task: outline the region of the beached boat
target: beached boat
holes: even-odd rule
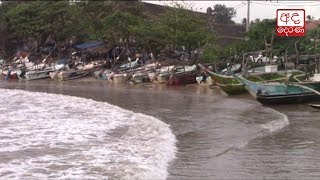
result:
[[[244,88],[244,85],[233,77],[231,76],[223,75],[213,72],[206,68],[202,65],[201,64],[197,64],[200,68],[202,70],[208,74],[221,89],[225,92],[230,95],[239,94],[241,94],[248,91]]]
[[[171,66],[167,66],[163,67],[160,69],[155,73],[153,73],[149,74],[149,78],[152,79],[153,79],[152,82],[157,83],[164,83],[168,81],[166,80],[169,80],[170,75],[174,67],[173,65]],[[155,77],[152,77],[153,76]]]
[[[101,69],[97,71],[94,71],[94,75],[97,79],[102,80],[107,80],[109,75],[111,75],[111,74],[113,71],[109,69]]]
[[[69,68],[69,66],[68,65],[62,66],[64,67],[60,69],[53,72],[50,72],[49,75],[51,78],[51,79],[64,81],[69,80],[76,79],[88,76],[93,72],[95,71],[95,70],[98,66],[98,64],[94,63],[90,63],[86,65],[80,65],[80,64],[73,68]]]
[[[49,73],[55,71],[54,69],[50,69],[48,70],[37,70],[27,71],[27,72],[24,70],[17,70],[18,78],[24,80],[33,80],[49,78]]]
[[[167,85],[182,85],[196,83],[196,78],[198,74],[197,67],[196,65],[192,66],[184,66],[175,68],[173,72],[170,76],[167,82]]]
[[[320,101],[320,82],[304,81],[306,82],[298,82],[278,83],[280,82],[266,83],[254,82],[247,79],[243,77],[238,75],[234,75],[235,78],[243,83],[247,87],[249,91],[260,103],[268,105],[269,104],[281,104],[298,103],[312,101]]]
[[[60,65],[56,65],[51,67],[49,67],[43,70],[27,70],[29,71],[23,70],[17,70],[18,77],[19,79],[28,80],[33,80],[49,78],[50,77],[50,73],[59,70],[65,66],[61,64]]]
[[[117,84],[119,83],[123,83],[127,82],[128,78],[129,79],[128,75],[129,77],[128,73],[116,73],[118,74],[114,74],[113,77],[113,81],[111,81]]]
[[[141,72],[137,72],[133,74],[131,78],[131,82],[136,83],[136,84],[141,83],[150,82],[149,73],[151,71],[139,71]]]
[[[88,76],[92,73],[92,69],[70,69],[66,71],[62,71],[57,74],[58,81],[59,80],[64,81],[69,80],[76,79]]]
[[[144,66],[143,67],[132,70],[133,72],[133,74],[130,80],[132,82],[137,84],[140,83],[150,82],[155,79],[156,71],[156,69],[159,65],[159,63],[149,63],[151,64],[147,64]],[[152,74],[154,75],[151,75]]]
[[[137,57],[136,60],[133,61],[122,65],[118,68],[119,71],[123,71],[136,68],[140,66],[141,65],[139,60]]]
[[[196,83],[196,81],[195,79],[197,74],[192,74],[197,68],[195,65],[193,66],[168,66],[164,67],[157,71],[157,73],[153,74],[154,73],[149,74],[149,78],[154,80],[151,82],[158,83],[166,83],[169,85],[187,84],[192,83]],[[156,78],[154,77],[151,76],[156,76]],[[169,81],[170,79],[170,83]]]
[[[242,82],[236,79],[232,76],[222,75],[211,71],[200,64],[198,64],[199,67],[208,74],[221,89],[225,92],[230,95],[241,94],[245,92],[247,92],[247,90]],[[305,76],[304,72],[296,70],[291,70],[293,71],[287,71],[267,72],[252,72],[247,74],[246,79],[247,79],[254,82],[268,83],[269,82],[282,82],[285,80],[287,72],[288,73],[292,73],[294,78],[296,78],[296,76]]]
[[[2,70],[2,75],[5,80],[15,79],[19,79],[18,78],[17,70],[15,69],[10,69],[8,70]]]

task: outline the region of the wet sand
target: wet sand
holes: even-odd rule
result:
[[[56,82],[48,80],[43,80],[24,82],[0,82],[0,88],[19,89],[77,96],[107,102],[137,112],[153,116],[170,125],[178,141],[177,145],[178,150],[176,159],[170,163],[169,171],[170,175],[169,179],[287,179],[314,179],[320,176],[320,163],[317,151],[320,147],[320,125],[319,118],[320,112],[311,108],[304,104],[298,105],[275,106],[271,108],[263,106],[257,102],[248,94],[237,96],[229,97],[218,88],[212,89],[195,85],[179,87],[168,87],[164,85],[149,84],[133,85],[117,85],[89,78],[64,82]]]

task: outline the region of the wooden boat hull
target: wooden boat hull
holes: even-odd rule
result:
[[[246,79],[240,76],[234,75],[239,81],[243,82],[250,92],[256,98],[258,102],[265,105],[278,104],[287,104],[307,102],[314,101],[320,101],[320,92],[319,94],[320,86],[320,82],[304,82],[285,84],[278,83],[274,84],[264,84],[257,82],[253,82]]]
[[[150,72],[149,74],[148,72],[148,76],[151,82],[152,82],[156,81],[157,75],[157,73],[155,72]]]
[[[247,91],[242,83],[241,83],[237,80],[231,76],[227,76],[218,74],[211,71],[207,69],[203,66],[200,64],[198,64],[199,67],[208,74],[219,87],[226,93],[230,95],[242,94],[243,93],[247,92]]]
[[[7,80],[14,79],[18,79],[18,75],[16,71],[10,71],[12,72],[5,71],[4,70],[2,74],[3,78],[3,79]]]
[[[170,76],[168,82],[167,80],[167,85],[172,86],[184,85],[188,84],[192,84],[198,82],[196,81],[197,73],[195,72],[190,72],[192,73],[175,74],[174,74]]]
[[[223,91],[230,95],[242,94],[243,93],[248,92],[247,88],[246,90],[244,83],[239,80],[231,76],[227,76],[215,73],[207,69],[203,66],[200,64],[198,64],[199,67],[206,72]],[[283,82],[285,78],[285,73],[283,72],[279,72],[275,73],[252,73],[246,78],[254,82],[265,82],[263,83],[272,82]],[[295,76],[301,75],[304,73],[301,71],[291,71],[292,75]]]
[[[157,72],[149,73],[149,77],[152,82],[157,84],[162,83],[166,83],[169,79],[171,72],[175,66],[171,65],[173,66],[169,66],[163,67]]]
[[[36,72],[38,71],[27,73],[29,72],[25,73],[21,72],[23,71],[18,71],[19,77],[19,79],[28,80],[32,80],[45,79],[50,77],[50,73],[54,71],[52,70],[45,71],[44,69],[44,71],[40,71]]]
[[[235,95],[242,94],[248,92],[244,85],[242,84],[234,84],[230,85],[226,84],[222,84],[216,83],[220,88],[221,89],[226,93],[230,95]]]
[[[76,79],[88,76],[91,74],[91,70],[78,70],[70,72],[66,71],[59,72],[57,76],[58,80],[64,81]]]
[[[113,77],[113,82],[117,84],[120,83],[125,83],[126,82],[128,78],[127,79],[127,74],[126,73],[124,74],[115,74]]]
[[[95,77],[100,80],[107,80],[109,75],[111,75],[112,71],[104,70],[98,70],[100,71],[95,71],[94,74]]]
[[[150,82],[150,77],[149,79],[148,73],[144,73],[146,74],[134,74],[131,79],[132,82],[137,84],[140,83]]]
[[[49,74],[50,78],[54,80],[58,79],[58,73],[59,75],[60,71],[53,71],[55,72],[50,72]]]
[[[170,74],[159,74],[156,79],[157,80],[152,82],[159,83],[165,83],[169,80],[170,76]]]
[[[308,102],[315,102],[320,101],[320,95],[311,92],[309,93],[292,94],[282,95],[257,95],[256,97],[257,101],[264,105],[269,105],[288,104],[294,104]]]
[[[49,72],[45,73],[37,74],[33,74],[27,75],[26,76],[25,80],[32,80],[45,79],[50,77],[49,74]]]

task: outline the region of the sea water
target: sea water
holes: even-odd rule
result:
[[[320,142],[320,111],[312,108],[306,104],[273,106],[264,106],[259,103],[248,94],[244,94],[240,96],[228,96],[220,92],[219,88],[210,89],[200,86],[170,87],[150,84],[140,85],[124,85],[118,86],[102,81],[87,82],[79,81],[53,82],[45,80],[17,82],[1,82],[0,87],[15,89],[25,89],[31,91],[38,91],[77,96],[111,103],[125,109],[153,116],[169,125],[177,139],[175,158],[169,162],[167,179],[261,179],[320,179],[320,160],[319,156]],[[118,176],[119,173],[111,174],[118,171],[109,171],[108,176],[103,175],[103,171],[97,171],[97,178],[124,179],[139,179],[143,176]],[[110,132],[115,137],[122,136],[121,132],[126,129],[117,128]],[[1,154],[2,163],[6,157]],[[64,167],[58,165],[56,169]],[[5,179],[9,176],[4,174]],[[145,179],[153,178],[149,176]],[[119,163],[116,167],[123,164]]]
[[[165,179],[168,175],[167,167],[169,162],[175,158],[176,146],[176,139],[171,130],[169,125],[153,117],[139,113],[135,113],[107,103],[71,96],[15,90],[0,89],[0,97],[2,104],[0,108],[0,178],[59,178],[136,179]]]

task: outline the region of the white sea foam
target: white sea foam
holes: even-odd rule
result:
[[[269,108],[264,108],[264,111],[274,115],[274,119],[273,119],[268,122],[264,124],[262,124],[259,126],[263,129],[262,130],[257,132],[254,136],[250,136],[250,138],[248,138],[248,140],[241,142],[235,146],[238,149],[240,149],[244,147],[250,142],[255,139],[267,136],[280,130],[284,128],[289,125],[289,121],[287,116],[284,114],[273,109]]]
[[[262,129],[258,129],[258,131],[243,137],[245,139],[238,143],[234,145],[233,145],[221,153],[215,156],[220,156],[230,151],[231,150],[237,150],[241,149],[245,147],[252,141],[258,138],[264,137],[277,132],[278,131],[284,128],[289,125],[289,121],[287,116],[284,114],[273,109],[269,108],[263,108],[263,111],[269,113],[269,116],[270,118],[274,118],[273,119],[269,119],[267,120],[271,120],[266,123],[259,125]],[[273,117],[271,116],[270,115],[273,115]]]
[[[270,108],[267,108],[269,109],[265,109],[271,111],[272,113],[280,115],[278,116],[280,117],[273,120],[261,125],[262,128],[266,130],[270,133],[276,132],[276,131],[280,130],[289,125],[289,121],[287,116],[286,115],[275,110]]]
[[[5,178],[91,178],[104,179],[108,178],[115,179],[164,179],[168,176],[167,167],[169,162],[174,159],[176,150],[176,139],[168,125],[153,117],[133,112],[105,103],[76,97],[43,93],[30,92],[19,90],[8,90],[0,89],[0,97],[2,104],[0,108],[0,177]]]

